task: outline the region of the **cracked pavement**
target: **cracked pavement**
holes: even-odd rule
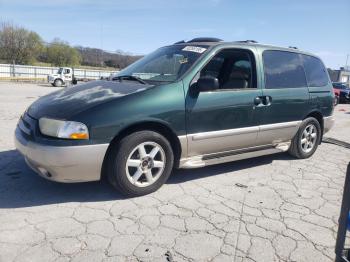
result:
[[[42,179],[27,167],[22,157],[14,150],[13,133],[18,118],[28,105],[38,97],[57,89],[43,85],[11,83],[0,83],[0,261],[191,261],[334,261],[334,247],[346,168],[350,158],[350,150],[339,146],[323,143],[312,158],[298,161],[287,154],[279,154],[191,170],[175,170],[169,181],[158,192],[138,198],[122,198],[106,181],[75,184],[60,184]],[[336,125],[327,136],[350,142],[350,105],[340,105],[335,108]]]

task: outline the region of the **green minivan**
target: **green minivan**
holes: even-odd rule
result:
[[[335,123],[332,116],[334,96],[331,83],[325,66],[318,57],[294,48],[283,48],[259,44],[254,41],[225,42],[215,38],[197,38],[190,41],[181,41],[169,46],[163,47],[137,61],[114,76],[113,81],[95,81],[56,91],[38,99],[22,114],[15,132],[15,143],[18,150],[23,154],[28,165],[41,176],[54,181],[73,182],[94,181],[106,176],[112,185],[123,194],[131,196],[144,195],[156,190],[168,180],[173,168],[194,168],[231,161],[287,151],[296,158],[307,158],[313,155],[324,135]]]

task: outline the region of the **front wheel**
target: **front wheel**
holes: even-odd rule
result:
[[[59,79],[56,79],[54,82],[54,86],[57,87],[61,87],[63,85],[63,81]]]
[[[108,163],[107,174],[110,182],[121,194],[129,196],[138,196],[148,194],[157,190],[166,182],[170,175],[173,167],[174,158],[172,148],[168,140],[158,133],[151,131],[140,131],[129,135],[123,138],[120,142],[113,145],[108,157]]]
[[[288,152],[293,156],[300,159],[308,158],[312,156],[316,150],[320,142],[322,132],[320,124],[317,119],[313,118],[314,117],[309,117],[304,120],[301,124],[297,133],[292,140],[291,145]]]

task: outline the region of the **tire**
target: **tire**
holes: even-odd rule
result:
[[[153,192],[160,188],[168,179],[172,171],[174,160],[173,150],[168,140],[158,133],[151,131],[140,131],[131,134],[123,138],[120,142],[113,145],[109,153],[107,160],[107,176],[110,183],[122,194],[126,196],[139,196],[148,194]],[[152,152],[157,152],[154,156],[153,158]]]
[[[334,106],[335,106],[339,104],[339,96],[336,95],[334,98],[335,102],[334,100]]]
[[[314,153],[319,145],[322,134],[321,126],[317,119],[309,117],[302,121],[298,131],[292,140],[291,145],[288,151],[290,155],[300,159],[310,158]]]
[[[57,87],[61,87],[63,85],[63,81],[59,79],[56,79],[54,82],[54,86]]]

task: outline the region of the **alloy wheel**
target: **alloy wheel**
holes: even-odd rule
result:
[[[315,125],[314,124],[310,124],[308,125],[307,125],[302,134],[301,139],[300,141],[302,150],[306,153],[308,153],[312,151],[317,141],[317,129]]]
[[[130,153],[126,162],[126,174],[129,181],[134,185],[138,187],[145,187],[150,185],[156,182],[162,174],[165,168],[166,160],[165,153],[162,147],[158,144],[154,142],[145,142],[136,146]]]

